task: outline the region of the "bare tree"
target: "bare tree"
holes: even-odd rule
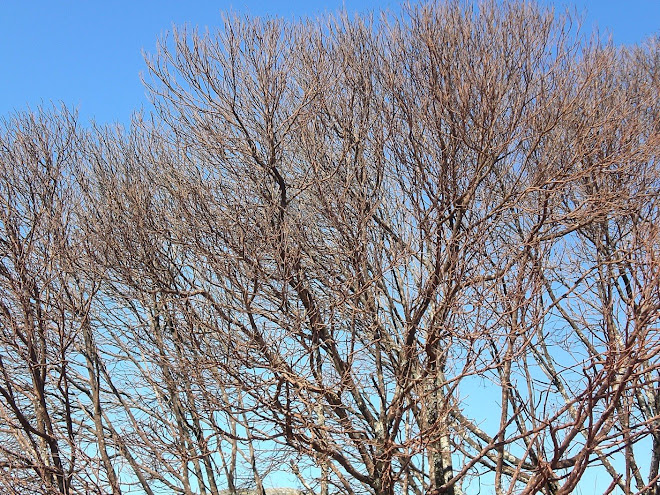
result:
[[[156,116],[138,116],[129,130],[102,128],[80,131],[71,115],[28,114],[6,124],[2,136],[1,298],[0,390],[2,483],[19,493],[173,493],[209,495],[249,488],[265,495],[271,473],[286,468],[307,492],[388,495],[477,493],[483,486],[498,493],[572,493],[583,480],[607,477],[604,492],[658,493],[660,454],[659,330],[660,288],[658,209],[660,132],[658,42],[622,49],[576,33],[572,19],[527,3],[485,2],[476,6],[458,1],[409,7],[378,19],[338,15],[311,23],[227,17],[224,27],[210,34],[177,30],[148,61]]]
[[[0,332],[0,414],[3,422],[0,431],[0,484],[12,493],[101,493],[107,485],[118,491],[117,480],[101,435],[89,435],[87,411],[97,421],[98,409],[92,376],[85,376],[85,362],[90,366],[88,321],[91,301],[96,292],[95,280],[78,278],[72,264],[72,253],[79,248],[80,236],[74,219],[73,208],[78,201],[71,171],[79,155],[79,133],[74,115],[63,109],[18,115],[4,122],[0,139],[0,256]]]
[[[619,484],[621,471],[608,459],[622,448],[630,460],[635,440],[651,433],[656,414],[648,408],[645,422],[629,422],[643,376],[655,383],[655,351],[633,358],[609,347],[577,350],[603,332],[590,313],[625,315],[594,288],[618,286],[598,272],[612,263],[590,250],[583,235],[605,222],[623,223],[639,207],[650,227],[657,198],[657,150],[655,45],[633,53],[575,38],[568,18],[557,18],[532,6],[483,4],[478,9],[454,3],[408,9],[400,18],[371,21],[339,16],[320,26],[232,19],[214,36],[180,33],[149,63],[156,80],[152,87],[161,115],[194,158],[170,171],[174,207],[182,221],[175,236],[190,243],[200,269],[185,296],[211,307],[227,327],[225,339],[241,342],[243,349],[222,366],[263,408],[285,443],[328,471],[338,490],[392,493],[401,483],[418,492],[456,493],[467,478],[492,470],[497,491],[572,491],[588,466],[601,462]],[[461,393],[480,376],[499,388],[499,421],[481,416]],[[629,353],[637,346],[654,348],[657,309],[648,291],[656,282],[647,281],[626,298],[649,298],[648,320],[629,335]],[[654,245],[652,228],[642,242],[627,226],[624,252],[634,252],[631,242]],[[615,178],[609,193],[588,184]],[[652,274],[655,253],[639,270]],[[566,269],[578,278],[566,283]]]

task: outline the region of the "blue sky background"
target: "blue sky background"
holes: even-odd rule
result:
[[[364,12],[384,8],[397,9],[399,1],[354,0],[273,0],[266,2],[255,0],[165,0],[99,1],[49,0],[0,0],[0,117],[13,111],[60,101],[78,110],[83,120],[95,119],[100,123],[115,121],[128,122],[131,113],[147,102],[139,74],[146,69],[141,51],[154,52],[157,38],[174,25],[219,26],[222,12],[231,9],[256,15],[275,15],[287,18],[299,16],[314,16],[346,6],[346,10]],[[608,30],[616,43],[636,43],[653,34],[660,34],[660,0],[579,0],[572,3],[580,12],[587,11],[586,22],[589,27],[596,22],[602,31]],[[541,2],[562,8],[571,2],[545,0]]]

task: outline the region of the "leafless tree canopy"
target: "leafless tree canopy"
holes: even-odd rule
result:
[[[191,494],[264,493],[287,472],[289,483],[310,494],[436,495],[486,493],[567,494],[581,488],[609,493],[660,494],[660,42],[621,48],[578,33],[576,20],[526,3],[488,1],[476,6],[457,1],[408,7],[401,14],[367,18],[342,14],[311,22],[228,17],[221,29],[209,32],[176,30],[147,61],[155,114],[137,116],[130,127],[81,127],[64,107],[9,116],[0,128],[0,487],[11,494]]]

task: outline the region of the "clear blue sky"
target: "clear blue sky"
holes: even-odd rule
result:
[[[189,0],[124,0],[120,1],[26,0],[0,0],[0,116],[27,106],[35,107],[42,103],[63,102],[78,109],[83,120],[94,118],[100,122],[120,121],[127,122],[132,112],[146,102],[145,93],[138,74],[145,69],[141,51],[153,51],[157,38],[174,24],[183,24],[217,26],[220,22],[220,11],[232,10],[259,15],[267,14],[286,17],[313,16],[345,6],[350,11],[369,11],[383,7],[396,9],[400,2],[391,0],[324,0],[221,0],[217,1]],[[652,34],[660,34],[660,0],[578,0],[572,4],[580,11],[588,10],[586,21],[589,26],[596,22],[602,30],[609,30],[617,43],[636,43]],[[544,0],[544,4],[565,5],[571,2]]]

